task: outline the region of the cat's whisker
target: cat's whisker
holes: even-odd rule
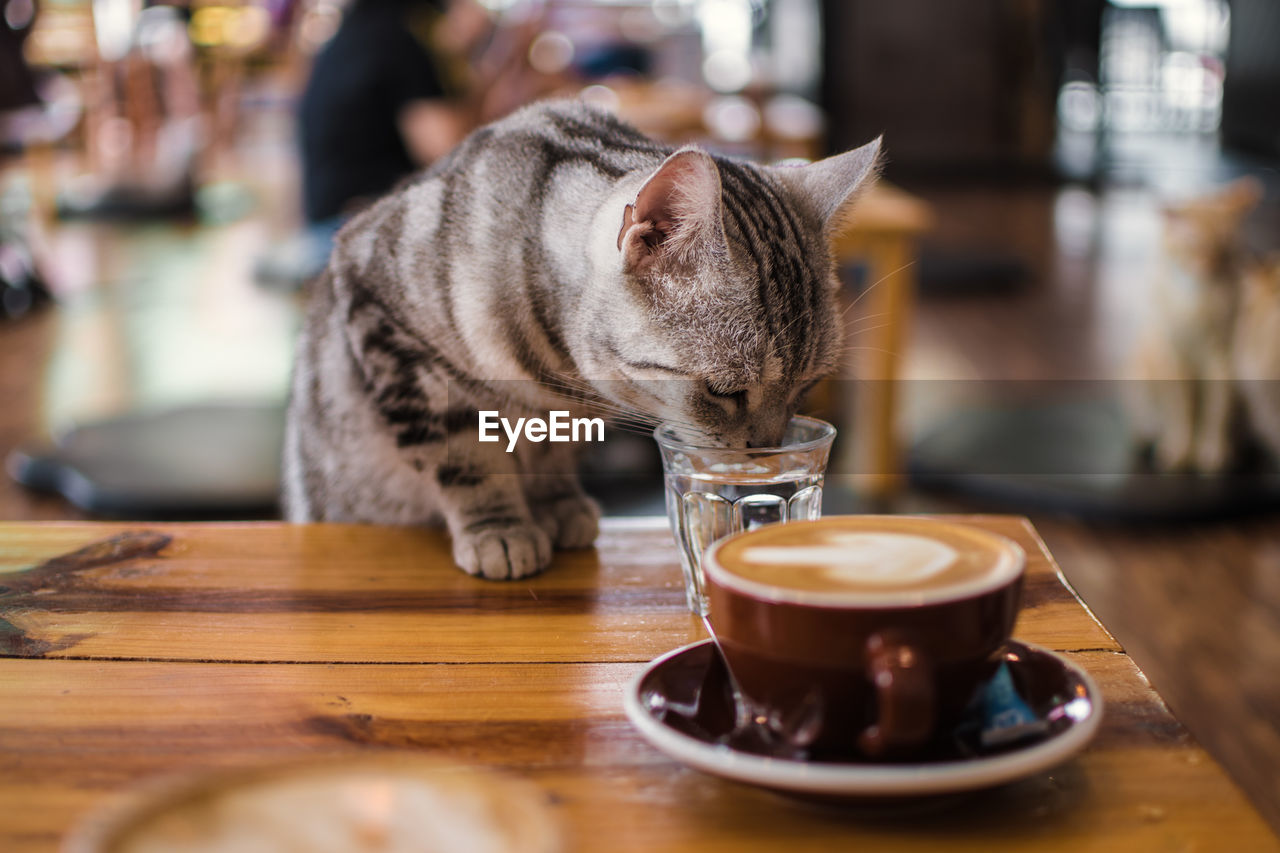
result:
[[[850,322],[849,328],[856,329],[858,324],[882,318],[888,316],[890,312],[878,312],[874,314],[863,315],[856,318]]]
[[[808,319],[803,315],[798,315],[776,332],[773,334],[774,340],[779,339],[789,331],[794,326],[803,319]]]
[[[894,324],[886,322],[878,325],[858,329],[852,332],[851,338],[853,337],[880,329],[889,327]]]
[[[579,398],[584,405],[593,405],[626,414],[632,415],[638,419],[657,424],[661,419],[656,416],[630,405],[602,397],[599,391],[593,388],[589,390],[584,388],[579,388],[573,384],[571,379],[566,376],[563,387],[572,391],[577,391],[581,393],[589,393],[592,399],[588,400]],[[554,387],[553,383],[547,384]]]
[[[652,439],[654,430],[653,426],[643,425],[636,425],[630,422],[611,418],[608,421],[607,430],[610,432],[619,432],[637,436],[643,438]]]
[[[848,355],[854,350],[878,352],[894,357],[898,357],[899,353],[881,348],[865,346],[854,346],[848,348],[844,351],[844,355]]]
[[[774,334],[774,338],[779,338],[791,329],[795,325],[803,320],[810,319],[806,314],[799,314]],[[837,321],[842,321],[848,308],[838,316]],[[861,320],[866,318],[857,318]]]
[[[661,418],[636,410],[601,402],[575,399],[571,401],[589,413],[602,415],[612,422],[615,427],[622,428],[630,427],[630,431],[648,436],[660,423],[665,422]],[[692,424],[682,423],[680,425],[692,427]]]
[[[803,315],[799,315],[794,318],[785,326],[776,332],[774,337],[778,339],[799,322],[807,317]],[[887,315],[890,312],[876,312],[878,313],[856,317],[853,323],[855,324],[879,318]],[[845,317],[858,300],[856,298],[853,303],[846,307],[839,315],[837,319],[838,322],[843,322]],[[856,329],[852,330],[856,333],[861,330]],[[861,295],[857,298],[861,299]]]
[[[565,391],[577,391],[578,389],[568,387],[564,388],[557,388],[553,383],[543,382],[546,386],[555,390],[570,403],[585,409],[608,413],[612,416],[629,417],[640,421],[657,423],[658,419],[639,410],[600,399],[587,399],[583,397],[561,393]]]
[[[627,417],[652,429],[662,422],[697,430],[699,426],[691,421],[659,417],[648,412],[615,402],[601,399],[598,391],[592,388],[591,392],[595,398],[590,400],[572,397],[568,398],[585,408],[594,408],[599,411],[610,413],[615,417]],[[580,392],[587,390],[575,386],[576,378],[559,374],[561,384],[548,380],[542,380],[547,387]]]
[[[652,437],[654,428],[647,425],[639,425],[624,421],[614,420],[609,421],[609,428],[647,437]]]
[[[613,406],[601,405],[594,407],[595,410],[604,413],[613,418],[620,420],[624,420],[651,427],[657,424],[657,419],[652,417],[648,417],[631,409]]]
[[[589,381],[557,372],[554,380],[548,379],[542,379],[543,383],[549,387],[557,387],[564,390],[568,390],[581,395],[583,399],[589,399],[602,401],[606,399],[600,391],[592,385]]]
[[[567,386],[560,386],[548,381],[542,381],[543,386],[569,403],[575,405],[601,407],[609,404],[597,397],[587,395],[582,390]]]
[[[567,387],[575,387],[584,391],[588,391],[594,394],[598,392],[592,384],[590,380],[580,377],[558,371],[552,371],[552,377]]]
[[[854,307],[876,287],[893,277],[893,276],[914,265],[916,261],[912,260],[893,270],[887,273],[875,282],[869,285],[862,290],[843,311],[840,316],[841,320]]]
[[[541,384],[571,402],[584,406],[608,407],[616,409],[620,407],[600,396],[598,392],[593,389],[583,388],[565,381],[556,381],[548,379],[542,379]]]
[[[594,394],[589,399],[586,395],[586,390],[571,383],[570,377],[565,377],[561,380],[543,379],[541,384],[563,399],[567,404],[591,414],[601,415],[615,424],[624,423],[633,423],[638,425],[636,429],[649,433],[659,420],[642,412],[607,401]]]

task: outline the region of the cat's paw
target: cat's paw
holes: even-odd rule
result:
[[[574,549],[590,547],[598,536],[600,511],[596,502],[584,495],[572,495],[543,504],[534,503],[534,511],[538,524],[552,540],[557,548]]]
[[[521,578],[536,574],[548,566],[551,559],[551,540],[543,529],[531,523],[519,523],[460,531],[453,536],[453,556],[457,565],[469,574],[487,579],[504,580]]]

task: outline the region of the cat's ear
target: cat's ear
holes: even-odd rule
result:
[[[642,272],[663,258],[687,264],[695,252],[721,252],[725,244],[723,227],[720,176],[714,161],[708,154],[695,148],[683,148],[667,158],[640,188],[635,201],[624,208],[617,244],[625,268],[633,272]]]
[[[797,202],[816,215],[824,224],[824,228],[829,234],[840,226],[840,215],[860,191],[873,183],[880,166],[882,136],[856,149],[801,166],[772,166],[772,173],[790,190]]]

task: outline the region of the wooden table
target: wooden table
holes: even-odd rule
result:
[[[704,636],[702,624],[686,612],[674,547],[663,520],[608,520],[595,550],[561,555],[551,571],[529,582],[493,583],[466,578],[449,564],[445,540],[438,532],[353,526],[217,525],[0,524],[0,689],[0,851],[49,850],[79,817],[138,780],[161,772],[236,765],[347,748],[433,752],[526,777],[551,792],[573,850],[814,850],[1272,850],[1280,845],[1225,773],[1175,721],[1126,654],[1069,592],[1031,525],[1018,518],[987,516],[967,520],[1015,538],[1031,556],[1019,638],[1064,652],[1095,676],[1108,703],[1102,728],[1090,749],[1064,766],[969,800],[959,809],[903,819],[875,819],[807,806],[681,767],[642,741],[622,715],[621,690],[646,660]]]

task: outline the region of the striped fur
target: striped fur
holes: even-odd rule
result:
[[[359,216],[341,231],[328,269],[314,290],[298,349],[285,445],[285,502],[289,519],[448,525],[458,566],[471,573],[494,578],[522,577],[545,568],[555,547],[586,547],[596,535],[598,511],[577,482],[572,444],[522,443],[516,453],[476,440],[477,410],[495,409],[511,419],[565,408],[578,415],[623,414],[632,422],[675,422],[688,439],[733,446],[776,444],[805,387],[837,366],[840,339],[827,237],[830,219],[873,169],[879,143],[808,166],[767,168],[655,143],[606,113],[576,103],[560,102],[532,106],[471,135],[453,154]]]

